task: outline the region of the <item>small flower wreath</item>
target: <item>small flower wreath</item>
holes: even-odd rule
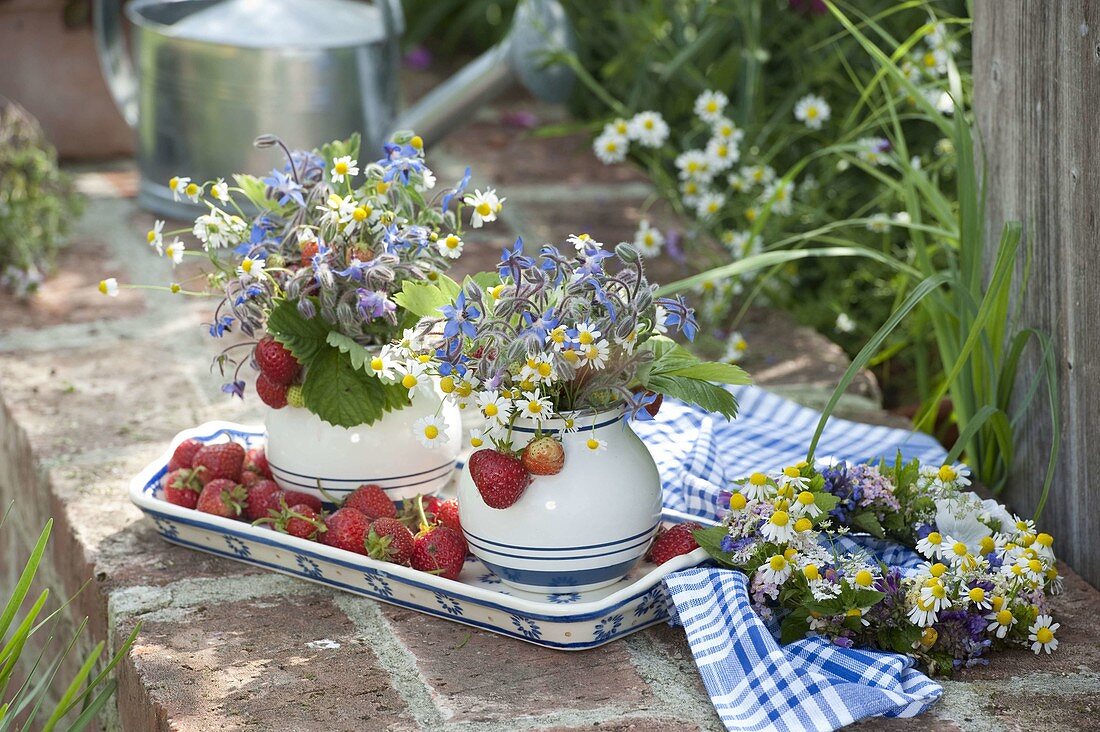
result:
[[[813,465],[803,462],[773,474],[758,472],[736,482],[732,491],[721,493],[721,524],[695,533],[700,544],[721,564],[748,573],[753,607],[765,621],[777,626],[784,644],[815,633],[843,647],[864,646],[912,655],[931,673],[950,674],[954,669],[988,663],[983,657],[989,648],[1011,644],[1030,647],[1036,654],[1057,649],[1056,624],[1049,613],[1049,597],[1062,591],[1050,534],[1038,532],[1034,522],[1012,515],[1000,504],[963,488],[970,484],[966,467],[921,467],[918,461],[904,462],[899,454],[895,463]]]

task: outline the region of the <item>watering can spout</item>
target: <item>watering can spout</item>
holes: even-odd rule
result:
[[[398,116],[394,130],[414,130],[425,139],[436,140],[471,120],[479,107],[504,92],[518,82],[538,97],[548,102],[559,103],[567,100],[573,88],[574,74],[565,64],[548,62],[549,54],[573,51],[575,46],[573,33],[563,8],[557,0],[525,0],[517,7],[512,27],[505,39],[468,64],[452,77],[430,92],[415,105]]]

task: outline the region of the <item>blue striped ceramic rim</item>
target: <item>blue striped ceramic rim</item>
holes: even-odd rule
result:
[[[553,590],[566,591],[573,587],[580,587],[616,579],[626,575],[637,561],[638,556],[626,561],[600,567],[571,570],[538,570],[520,569],[496,564],[481,559],[482,563],[503,579],[514,583]]]
[[[539,433],[552,435],[566,432],[565,427],[543,427],[538,429],[520,426],[513,426],[512,431],[530,434],[534,434]],[[574,431],[578,432],[599,429],[612,425],[618,422],[622,421],[622,414],[606,421],[589,426],[587,425],[576,425]]]
[[[508,544],[485,539],[477,536],[464,529],[464,533],[476,539],[481,543],[493,545],[508,549],[527,551],[567,551],[602,548],[633,541],[645,535],[650,533],[659,526],[659,521],[651,527],[634,535],[618,540],[596,544],[574,546],[568,547],[559,547],[539,548]]]
[[[529,561],[554,561],[563,562],[577,560],[586,560],[610,557],[646,546],[659,525],[655,525],[649,530],[629,539],[614,543],[605,547],[605,551],[583,554],[554,555],[538,554],[538,552],[573,552],[582,550],[586,547],[562,549],[533,547],[515,547],[517,551],[534,552],[529,554],[517,554],[482,545],[481,540],[465,531],[469,543],[480,550],[498,557],[505,557]],[[640,541],[635,541],[640,537]]]
[[[387,491],[418,486],[437,481],[448,476],[455,469],[455,461],[450,461],[432,469],[408,475],[385,478],[352,478],[344,479],[307,476],[287,471],[273,464],[269,461],[269,465],[273,473],[282,481],[297,486],[316,490],[318,481],[324,484],[336,482],[352,484],[348,487],[325,487],[331,492],[335,493],[350,492],[360,485],[372,483],[381,485],[383,489]],[[387,482],[420,476],[427,476],[418,480],[386,486]],[[303,478],[313,482],[307,482],[295,478]]]

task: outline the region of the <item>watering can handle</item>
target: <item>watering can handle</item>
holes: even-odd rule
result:
[[[132,61],[123,44],[121,0],[93,0],[93,20],[97,51],[103,74],[115,102],[126,121],[132,128],[136,127],[138,121],[137,80]]]

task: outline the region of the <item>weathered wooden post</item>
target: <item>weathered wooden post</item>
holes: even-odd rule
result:
[[[1063,440],[1055,481],[1039,524],[1056,536],[1056,552],[1094,586],[1100,586],[1100,3],[1087,0],[976,0],[974,11],[974,54],[975,111],[987,168],[989,257],[1004,220],[1022,220],[1032,251],[1030,283],[1020,302],[1024,323],[1050,332],[1058,350],[1059,406]],[[1031,513],[1039,498],[1053,432],[1039,393],[1026,421],[1018,427],[1021,445],[1006,496],[1009,505],[1020,513]],[[1038,353],[1029,353],[1021,367],[1021,384],[1035,376]]]

